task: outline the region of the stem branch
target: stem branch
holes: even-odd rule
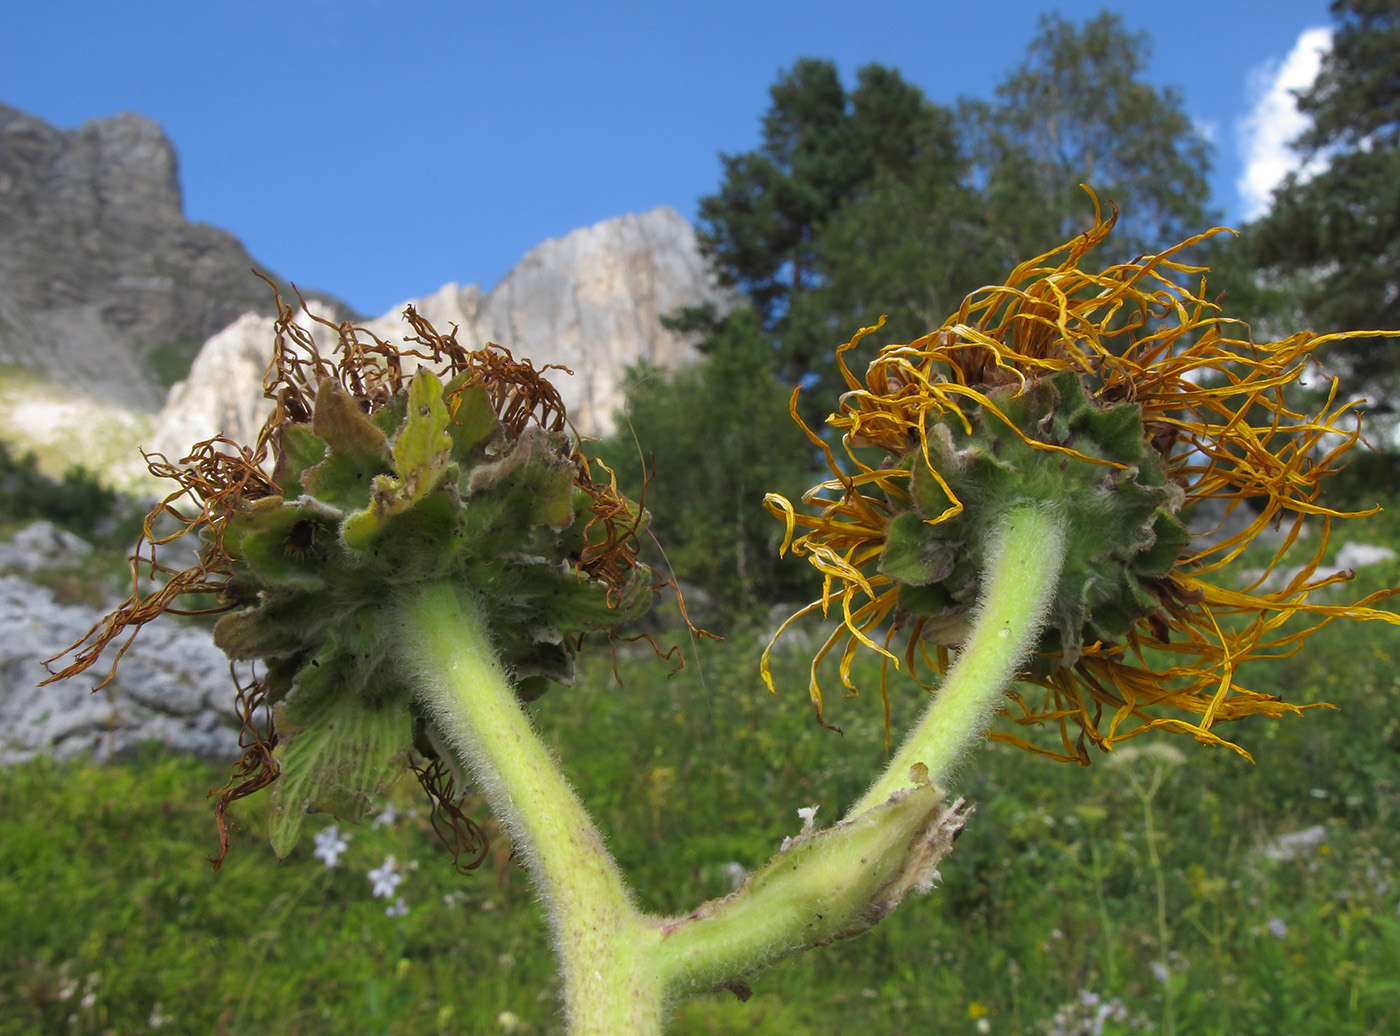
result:
[[[543,743],[538,738],[507,674],[501,668],[471,596],[437,583],[417,591],[401,605],[405,662],[418,679],[420,700],[448,744],[468,766],[524,856],[548,911],[563,975],[567,1016],[571,1036],[647,1036],[662,1030],[664,988],[647,958],[658,937],[655,926],[635,908],[620,875],[592,822]]]
[[[982,596],[967,640],[924,716],[894,756],[884,773],[846,815],[855,817],[911,785],[911,770],[917,763],[927,767],[927,780],[940,787],[966,752],[985,733],[998,700],[1039,638],[1065,555],[1065,533],[1057,512],[1045,504],[1029,502],[1010,507],[990,536]]]

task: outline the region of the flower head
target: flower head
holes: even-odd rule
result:
[[[319,832],[313,837],[316,848],[313,855],[322,860],[327,868],[332,868],[336,866],[340,856],[348,850],[348,842],[340,833],[336,825],[332,825]]]
[[[179,463],[148,455],[151,470],[179,487],[149,515],[137,553],[131,597],[79,642],[53,680],[73,675],[92,665],[112,641],[201,594],[208,613],[221,613],[214,639],[232,660],[260,663],[261,679],[237,690],[245,753],[216,810],[223,856],[229,844],[224,812],[232,800],[273,785],[272,842],[280,856],[292,850],[306,810],[358,821],[379,791],[421,755],[429,764],[414,768],[453,830],[456,851],[483,858],[484,834],[441,796],[451,794],[430,718],[422,714],[397,662],[393,602],[425,581],[454,581],[481,599],[490,642],[526,700],[572,678],[574,654],[586,631],[612,632],[648,607],[659,580],[637,557],[637,536],[647,523],[643,509],[620,494],[607,469],[584,455],[570,434],[560,395],[541,370],[500,347],[467,350],[408,308],[405,344],[393,347],[347,322],[336,325],[302,309],[338,335],[335,350],[327,356],[280,298],[273,358],[263,386],[274,407],[255,444],[242,445],[220,437],[199,444]],[[157,549],[186,532],[204,540],[197,565],[177,573],[159,563]],[[141,566],[170,577],[155,593],[142,594]],[[157,522],[174,518],[179,528],[171,535],[158,534]]]
[[[389,855],[380,867],[368,871],[368,877],[372,884],[372,896],[376,898],[393,898],[399,885],[403,882],[404,878],[398,867],[395,856]]]
[[[1003,285],[979,289],[942,327],[910,343],[883,346],[862,380],[851,373],[842,356],[881,327],[866,327],[837,352],[848,388],[826,423],[842,437],[843,459],[811,428],[807,435],[825,453],[832,476],[804,494],[805,510],[772,493],[764,503],[788,528],[782,548],[806,557],[824,576],[822,597],[790,618],[837,607],[842,621],[816,654],[809,690],[821,717],[817,664],[838,651],[840,680],[853,694],[852,659],[862,645],[914,674],[946,671],[977,601],[988,531],[1007,507],[1030,499],[1052,503],[1067,524],[1068,554],[1041,641],[1022,678],[1040,691],[1012,690],[1004,712],[1020,725],[1057,724],[1063,751],[1046,750],[1002,729],[991,737],[1055,757],[1088,763],[1086,741],[1105,748],[1153,728],[1185,732],[1205,743],[1228,744],[1213,727],[1252,714],[1278,715],[1304,708],[1239,684],[1235,671],[1249,660],[1289,655],[1315,628],[1341,617],[1400,622],[1394,613],[1370,607],[1389,590],[1350,605],[1317,601],[1316,592],[1349,576],[1316,576],[1334,519],[1350,517],[1319,502],[1321,483],[1360,436],[1353,409],[1330,392],[1316,414],[1297,411],[1291,393],[1318,346],[1346,335],[1298,334],[1262,345],[1187,280],[1205,273],[1179,256],[1220,228],[1153,255],[1093,272],[1080,265],[1113,228],[1097,211],[1093,230],[1018,267]],[[1287,530],[1264,574],[1243,589],[1231,585],[1224,572],[1267,527]],[[1249,520],[1233,535],[1191,535],[1182,518],[1188,507],[1214,500]],[[1302,534],[1305,520],[1317,522],[1316,553],[1278,589],[1265,581]],[[1284,624],[1296,615],[1316,620],[1304,629]]]
[[[383,810],[372,819],[372,827],[377,829],[382,826],[392,826],[398,819],[399,815],[397,810],[392,802],[386,802]]]

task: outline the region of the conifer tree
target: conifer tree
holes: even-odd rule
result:
[[[1331,6],[1336,25],[1333,43],[1312,86],[1299,95],[1299,109],[1312,117],[1312,125],[1295,144],[1304,168],[1317,157],[1326,159],[1326,169],[1312,176],[1294,173],[1275,191],[1270,213],[1251,227],[1248,235],[1254,259],[1276,281],[1285,281],[1296,288],[1303,318],[1320,332],[1350,327],[1400,328],[1400,4],[1393,0],[1339,0]],[[1385,338],[1340,341],[1331,347],[1332,372],[1342,377],[1348,394],[1366,394],[1373,414],[1395,414],[1400,371],[1395,344]]]

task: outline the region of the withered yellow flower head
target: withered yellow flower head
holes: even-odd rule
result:
[[[887,669],[902,665],[930,689],[960,643],[978,596],[986,534],[1007,507],[1030,500],[1050,503],[1067,523],[1068,553],[1036,653],[1002,712],[1022,726],[1057,724],[1064,751],[1050,751],[1008,731],[993,730],[990,737],[1057,758],[1088,763],[1087,741],[1105,748],[1154,728],[1189,733],[1201,742],[1234,746],[1214,732],[1218,723],[1260,713],[1274,716],[1308,707],[1254,691],[1235,680],[1245,662],[1290,654],[1312,631],[1339,617],[1400,623],[1395,613],[1370,607],[1392,589],[1349,605],[1318,601],[1316,592],[1351,576],[1318,574],[1334,519],[1354,517],[1321,504],[1320,485],[1361,437],[1354,404],[1337,402],[1335,385],[1316,414],[1297,412],[1288,398],[1320,345],[1349,335],[1300,333],[1263,345],[1205,297],[1204,270],[1178,258],[1220,227],[1153,255],[1091,273],[1080,264],[1109,234],[1115,218],[1101,219],[1096,203],[1095,226],[1064,246],[1016,267],[1005,284],[975,291],[941,328],[908,344],[884,346],[861,381],[842,356],[881,326],[866,327],[837,352],[848,389],[826,423],[840,435],[846,458],[839,462],[827,440],[803,424],[833,473],[803,496],[808,511],[773,493],[764,502],[788,526],[782,549],[807,558],[824,576],[822,596],[788,620],[838,607],[841,621],[814,658],[809,692],[821,716],[817,666],[838,650],[840,679],[853,695],[852,660],[862,644],[884,657],[883,695],[888,725]],[[1252,518],[1233,535],[1191,535],[1180,517],[1185,509],[1211,499]],[[1267,527],[1284,529],[1271,563],[1250,585],[1236,589],[1225,571]],[[1317,549],[1278,589],[1269,578],[1303,532],[1311,521]],[[887,455],[872,467],[871,447]]]

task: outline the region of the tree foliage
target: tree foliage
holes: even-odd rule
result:
[[[965,101],[962,109],[979,178],[1006,266],[1084,230],[1092,221],[1080,184],[1090,186],[1102,200],[1115,202],[1123,216],[1113,239],[1124,258],[1149,253],[1203,229],[1211,219],[1207,211],[1209,147],[1185,113],[1177,90],[1156,88],[1141,78],[1152,50],[1149,36],[1126,31],[1121,15],[1105,12],[1079,27],[1057,15],[1044,15],[1023,63],[1002,80],[992,102]]]
[[[802,380],[830,348],[830,327],[798,304],[810,293],[830,283],[841,255],[823,243],[823,233],[835,214],[868,193],[875,181],[907,178],[951,142],[950,115],[933,107],[919,90],[890,69],[874,64],[859,70],[857,88],[847,93],[832,62],[803,58],[770,88],[771,103],[762,121],[762,144],[754,151],[722,156],[724,175],[718,192],[699,201],[699,240],[721,281],[741,290],[779,346],[776,359],[783,377],[792,384]]]
[[[832,214],[823,227],[814,250],[825,277],[793,301],[787,334],[805,343],[803,350],[811,359],[808,369],[826,396],[845,387],[833,376],[832,349],[860,329],[885,316],[884,341],[908,341],[939,324],[965,293],[1000,273],[991,249],[984,206],[968,180],[968,165],[960,146],[954,113],[926,102],[907,160],[898,166],[882,165],[854,198]]]
[[[887,340],[911,337],[941,321],[967,291],[1002,276],[1016,261],[1054,246],[1090,223],[1093,213],[1080,185],[1087,184],[1124,213],[1117,243],[1125,258],[1176,241],[1206,225],[1208,146],[1191,124],[1175,91],[1158,89],[1141,78],[1150,49],[1146,36],[1126,32],[1120,16],[1106,13],[1080,27],[1055,16],[1046,17],[1022,64],[1003,80],[994,103],[963,102],[957,112],[934,104],[895,70],[872,64],[859,70],[855,89],[845,92],[834,64],[814,59],[800,60],[773,85],[758,149],[725,157],[721,188],[700,202],[700,240],[721,280],[741,289],[775,339],[775,364],[787,384],[822,382],[822,391],[840,391],[830,363],[835,345],[885,313]]]
[[[1176,94],[1142,82],[1148,41],[1125,31],[1119,16],[1105,14],[1080,28],[1055,17],[1045,19],[1024,63],[1007,77],[992,104],[937,105],[893,69],[874,64],[861,68],[849,90],[831,61],[802,58],[773,83],[756,149],[722,156],[723,174],[717,192],[700,199],[698,237],[720,282],[737,288],[747,305],[724,319],[702,309],[678,314],[672,326],[702,334],[707,358],[696,368],[668,375],[653,369],[635,371],[627,389],[630,426],[603,445],[628,492],[639,492],[645,456],[656,459],[646,501],[677,573],[730,604],[795,593],[774,556],[780,529],[760,508],[764,491],[800,487],[814,452],[788,416],[788,394],[800,385],[799,411],[817,429],[845,383],[835,370],[835,349],[862,327],[887,319],[865,355],[846,355],[856,371],[880,344],[912,340],[942,322],[972,289],[1001,280],[1016,262],[1058,245],[1092,219],[1092,207],[1078,185],[1087,183],[1121,207],[1128,232],[1124,258],[1199,230],[1205,221],[1207,148],[1182,111]]]
[[[0,443],[0,521],[28,522],[37,519],[46,519],[80,535],[92,536],[101,524],[113,517],[118,503],[117,494],[103,485],[95,473],[80,465],[71,467],[59,481],[40,473],[35,453],[29,452],[16,459],[4,443]]]
[[[1299,108],[1312,117],[1312,126],[1295,144],[1305,165],[1319,157],[1326,159],[1326,170],[1311,176],[1293,173],[1275,191],[1270,213],[1247,230],[1254,263],[1268,271],[1273,281],[1294,288],[1302,317],[1321,331],[1348,328],[1400,329],[1400,6],[1393,0],[1339,0],[1331,6],[1337,23],[1331,48],[1313,85],[1299,95]],[[1331,354],[1349,392],[1371,394],[1377,412],[1395,412],[1393,397],[1400,388],[1400,372],[1394,340],[1371,338],[1338,343]]]
[[[674,372],[643,365],[629,372],[626,413],[619,431],[597,446],[597,454],[616,472],[621,488],[635,498],[643,496],[657,541],[665,546],[666,557],[651,559],[661,571],[671,571],[683,581],[703,587],[730,616],[751,613],[757,604],[809,595],[808,576],[797,567],[779,563],[778,551],[783,530],[761,507],[766,491],[801,493],[811,465],[811,444],[788,414],[788,393],[772,374],[771,346],[756,310],[745,306],[710,326],[703,362]]]

